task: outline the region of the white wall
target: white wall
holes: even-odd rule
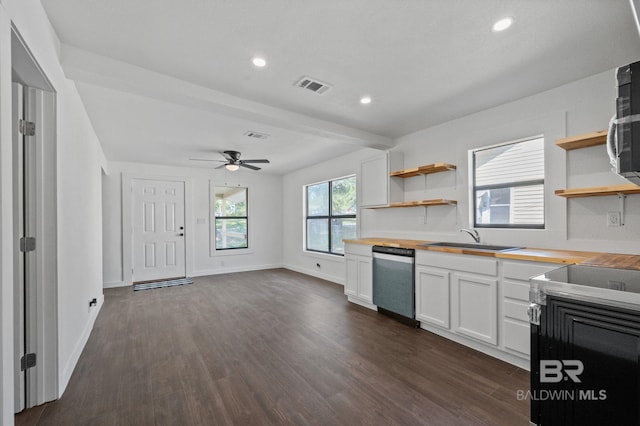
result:
[[[92,328],[98,309],[88,309],[88,301],[93,298],[102,299],[102,265],[100,172],[105,163],[105,158],[74,84],[65,78],[58,59],[59,44],[39,0],[0,0],[4,15],[12,22],[57,92],[57,241],[58,271],[57,278],[58,294],[58,377],[60,395],[64,390]],[[3,95],[0,119],[2,154],[0,173],[3,219],[1,226],[2,247],[11,247],[12,236],[5,222],[4,213],[12,211],[11,197],[6,198],[6,190],[12,191],[10,158],[11,134],[11,114],[6,112],[5,103],[10,101],[10,81],[4,73],[6,66],[11,63],[10,52],[4,46],[10,42],[10,22],[6,19],[0,19],[1,46],[0,51],[0,91]],[[5,261],[12,253],[3,251],[2,301],[3,305],[2,322],[2,383],[2,424],[13,424],[13,401],[12,364],[8,367],[4,360],[12,355],[13,345],[8,343],[7,338],[12,339],[13,324],[5,312],[6,296],[12,289],[13,279],[8,277]]]
[[[283,238],[283,255],[285,267],[300,272],[339,283],[344,285],[344,257],[303,251],[304,226],[303,203],[303,186],[310,184],[348,175],[358,174],[361,160],[377,155],[379,151],[367,148],[348,155],[344,156],[287,174],[283,178],[283,192],[284,196],[282,218],[286,232]],[[358,186],[360,182],[358,177]]]
[[[140,178],[155,179],[176,177],[185,178],[190,189],[190,196],[187,195],[185,225],[187,237],[187,275],[197,276],[231,272],[282,267],[282,238],[283,232],[281,216],[282,194],[282,178],[260,172],[248,171],[229,172],[203,168],[189,168],[118,162],[110,162],[109,167],[109,176],[103,176],[104,258],[104,286],[109,287],[127,285],[123,271],[122,216],[130,213],[122,211],[122,173]],[[249,249],[247,253],[240,254],[230,251],[210,255],[210,212],[209,207],[210,193],[210,181],[215,185],[247,186],[249,193]],[[198,224],[196,219],[204,219],[206,223]]]
[[[579,250],[640,253],[640,196],[629,196],[626,201],[626,226],[617,228],[607,227],[605,223],[605,212],[619,210],[618,197],[597,197],[566,200],[553,194],[555,190],[570,187],[598,186],[612,184],[629,183],[611,172],[605,146],[598,146],[580,150],[566,151],[554,145],[557,138],[605,129],[615,110],[615,86],[614,69],[536,95],[465,117],[400,138],[395,149],[403,152],[405,168],[437,162],[449,162],[458,165],[457,171],[404,180],[406,200],[429,198],[450,198],[458,200],[458,207],[433,207],[426,210],[427,224],[418,224],[426,212],[423,208],[375,210],[363,210],[361,217],[363,235],[389,235],[441,240],[464,240],[469,238],[458,232],[458,228],[469,227],[468,149],[480,147],[541,134],[545,134],[545,175],[546,230],[480,229],[485,242],[501,244],[514,244],[532,247],[563,248]]]
[[[554,195],[553,191],[562,188],[626,183],[611,172],[605,146],[600,146],[567,152],[555,146],[554,139],[604,129],[614,112],[615,86],[614,74],[612,70],[520,100],[471,115],[399,138],[394,149],[403,153],[405,168],[444,161],[458,165],[457,171],[405,179],[405,200],[445,198],[458,200],[458,207],[445,206],[386,209],[359,209],[359,229],[361,237],[393,237],[445,241],[464,241],[469,238],[457,230],[469,226],[468,150],[475,148],[541,134],[545,134],[546,188],[546,230],[479,230],[484,241],[499,244],[513,244],[534,247],[616,252],[640,254],[640,196],[629,196],[626,200],[625,227],[613,228],[605,226],[605,212],[619,210],[618,197],[598,197],[568,200]],[[343,282],[344,273],[341,259],[305,253],[302,249],[302,185],[358,172],[360,160],[376,152],[362,150],[346,158],[320,164],[286,175],[283,182],[285,224],[290,229],[284,240],[284,262],[287,267],[338,282]],[[314,265],[321,260],[322,267],[318,269]]]

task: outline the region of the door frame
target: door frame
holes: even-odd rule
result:
[[[19,334],[24,333],[25,327],[29,329],[27,351],[36,353],[37,366],[29,370],[25,381],[27,398],[24,405],[19,404],[19,395],[14,395],[16,403],[14,409],[21,407],[27,408],[57,399],[60,393],[59,386],[58,318],[57,221],[57,98],[55,89],[37,62],[16,28],[12,24],[11,33],[12,59],[11,68],[16,71],[11,83],[18,83],[25,87],[25,119],[36,121],[36,133],[30,141],[33,156],[30,162],[32,185],[33,212],[26,212],[31,218],[33,230],[29,236],[36,237],[36,250],[32,254],[31,278],[27,284],[29,297],[26,323],[21,325],[19,321],[15,321],[12,328],[14,336],[14,355],[19,349]],[[18,203],[20,190],[17,175],[20,169],[18,162],[21,156],[16,152],[12,152],[13,197],[14,238],[13,247],[14,265],[19,266],[19,223],[20,207]],[[24,315],[24,308],[17,304],[22,301],[21,269],[14,267],[14,315]],[[18,137],[16,123],[12,125],[12,151],[17,148]],[[14,393],[17,389],[18,383],[14,383]],[[20,365],[14,365],[14,369],[20,369]],[[12,122],[16,118],[12,112]]]
[[[191,236],[191,230],[195,229],[192,212],[192,179],[188,177],[146,174],[143,175],[136,172],[122,172],[122,185],[121,189],[122,199],[122,274],[123,286],[129,286],[133,284],[133,200],[132,183],[134,179],[141,180],[150,180],[176,182],[182,182],[184,185],[185,251],[185,270],[186,276],[192,276],[194,269],[194,248],[193,243],[194,239]]]

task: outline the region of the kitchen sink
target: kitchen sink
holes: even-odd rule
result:
[[[446,242],[438,242],[432,243],[421,244],[421,246],[430,247],[444,247],[459,248],[480,250],[489,251],[502,252],[516,250],[523,248],[521,247],[509,246],[493,245],[477,243],[468,243]]]

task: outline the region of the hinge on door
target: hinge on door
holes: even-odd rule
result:
[[[26,369],[31,368],[36,366],[36,354],[34,353],[28,353],[30,354],[26,354],[22,357],[21,358],[20,362],[21,366],[21,371],[25,371]]]
[[[36,239],[33,237],[23,237],[21,238],[20,239],[20,251],[23,252],[27,252],[34,251],[36,248]]]
[[[19,123],[19,132],[26,136],[34,136],[35,134],[35,122],[28,121],[20,118]]]

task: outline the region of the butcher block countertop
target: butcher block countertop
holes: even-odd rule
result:
[[[351,243],[367,245],[377,245],[395,247],[410,248],[418,250],[423,250],[461,254],[477,255],[507,259],[564,264],[582,264],[590,266],[594,266],[640,270],[640,255],[619,254],[596,252],[538,248],[525,248],[503,252],[495,252],[479,250],[471,248],[460,248],[436,246],[425,247],[421,245],[435,241],[429,241],[373,237],[369,238],[351,239],[343,240],[347,243]]]

